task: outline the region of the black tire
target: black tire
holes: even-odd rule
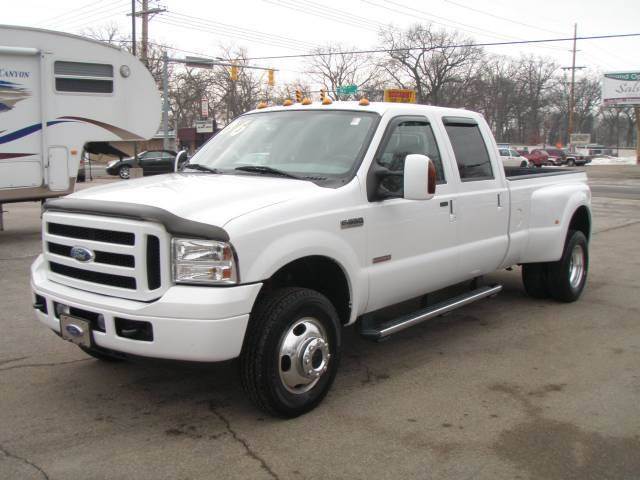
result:
[[[544,299],[549,297],[547,274],[547,264],[543,263],[522,264],[522,279],[526,293],[533,298]]]
[[[572,167],[576,165],[576,163],[574,159],[571,159],[567,160],[567,166],[568,166]]]
[[[521,168],[526,168],[528,165],[529,164],[525,161],[522,161],[520,165]]]
[[[122,179],[129,179],[130,177],[130,168],[128,165],[124,165],[119,168],[118,172],[118,176]]]
[[[270,293],[254,307],[246,334],[240,359],[240,369],[242,386],[250,400],[259,408],[273,415],[286,418],[297,417],[315,408],[322,400],[329,390],[337,372],[341,348],[341,327],[335,308],[325,296],[313,290],[301,288],[283,288]],[[291,327],[306,318],[317,320],[324,330],[327,338],[329,356],[325,370],[316,380],[310,381],[307,391],[292,392],[283,379],[281,373],[281,369],[290,369],[292,362],[286,367],[287,356],[280,357],[282,342],[296,330]]]
[[[80,347],[80,349],[90,356],[98,360],[106,362],[115,363],[124,361],[126,359],[122,356],[118,356],[114,354],[111,354],[107,351],[100,349],[96,348],[92,348]]]
[[[558,301],[567,302],[573,302],[577,300],[583,292],[587,277],[589,257],[587,237],[580,231],[569,230],[561,259],[556,262],[552,262],[548,264],[548,285],[551,296]],[[577,265],[581,263],[581,268]]]

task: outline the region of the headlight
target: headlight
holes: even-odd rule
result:
[[[224,242],[209,240],[173,238],[172,242],[173,260],[173,278],[176,283],[217,284],[233,284],[238,282],[237,267],[231,245]]]

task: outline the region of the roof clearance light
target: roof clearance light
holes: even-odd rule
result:
[[[284,99],[283,106],[291,106],[293,103],[294,102],[290,99],[286,99],[285,101]]]
[[[264,101],[258,102],[257,109],[262,109],[267,107],[269,105]]]
[[[312,104],[312,100],[308,98],[305,97],[302,101],[301,104],[304,105],[310,105]]]
[[[327,96],[325,96],[322,101],[322,105],[331,105],[333,103],[331,99]]]
[[[359,105],[362,106],[367,106],[371,103],[369,101],[366,97],[362,97],[359,102]]]

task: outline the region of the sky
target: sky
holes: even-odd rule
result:
[[[572,37],[574,24],[578,23],[578,36],[640,33],[640,1],[635,0],[395,0],[204,0],[150,0],[151,5],[166,8],[167,12],[154,16],[150,23],[150,40],[173,47],[178,58],[187,55],[218,56],[222,46],[238,46],[246,48],[250,57],[257,57],[301,54],[330,43],[342,45],[348,49],[367,49],[378,45],[378,31],[391,25],[404,28],[416,23],[433,23],[435,27],[457,32],[479,43]],[[3,6],[1,23],[51,29],[80,34],[90,28],[98,30],[110,23],[116,24],[123,35],[131,34],[131,0],[21,0]],[[577,77],[592,72],[640,70],[640,37],[578,41],[577,65],[588,69],[577,71]],[[490,46],[485,51],[502,55],[534,54],[551,58],[561,66],[571,66],[571,41],[538,45]],[[304,78],[305,60],[298,58],[284,59],[252,60],[250,64],[278,69],[276,81]]]

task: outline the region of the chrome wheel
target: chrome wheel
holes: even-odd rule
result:
[[[120,168],[119,173],[120,178],[125,179],[129,179],[130,177],[130,167],[129,167],[125,165]]]
[[[571,288],[576,289],[580,287],[585,270],[585,259],[583,247],[579,244],[576,244],[572,250],[570,259],[569,264],[569,281]]]
[[[292,393],[297,394],[306,392],[313,388],[327,370],[331,357],[329,345],[326,333],[320,321],[314,318],[307,317],[296,321],[282,337],[278,350],[279,375],[285,389]]]

